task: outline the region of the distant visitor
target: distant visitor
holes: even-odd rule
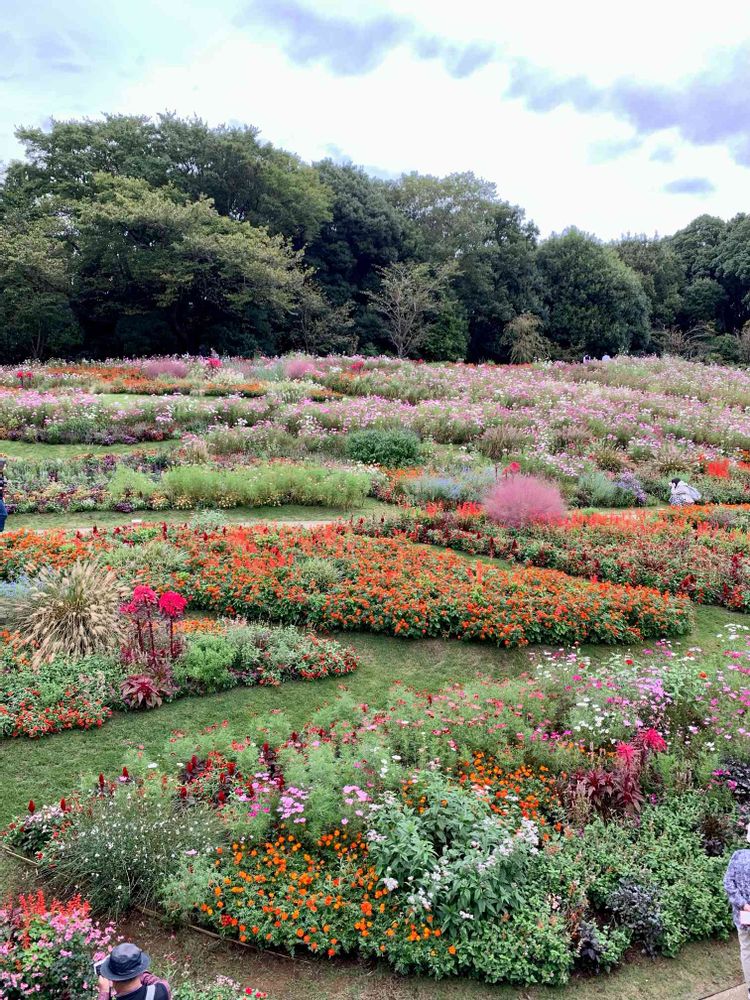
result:
[[[674,506],[682,506],[694,504],[701,499],[701,495],[699,491],[684,481],[678,478],[673,478],[670,483],[670,504]]]
[[[0,495],[0,533],[4,530],[6,521],[8,514],[8,510],[2,497]]]
[[[738,932],[741,961],[745,982],[750,992],[750,850],[744,849],[735,852],[730,861],[723,883],[733,910],[733,920]],[[750,842],[750,824],[748,824],[746,834]]]

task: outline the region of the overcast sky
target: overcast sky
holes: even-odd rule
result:
[[[13,131],[17,125],[42,125],[49,119],[100,115],[103,111],[196,114],[213,123],[249,123],[261,128],[262,136],[309,159],[351,160],[386,178],[411,170],[436,174],[471,170],[496,182],[500,196],[523,206],[545,234],[574,224],[607,239],[625,232],[670,233],[704,211],[726,217],[747,209],[750,173],[750,2],[715,0],[711,3],[640,0],[617,4],[578,0],[512,3],[499,0],[97,0],[0,0],[0,161],[19,154]]]

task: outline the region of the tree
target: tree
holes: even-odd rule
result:
[[[70,307],[69,296],[71,283],[69,254],[64,240],[64,230],[59,221],[51,216],[38,219],[14,216],[6,219],[0,230],[0,343],[5,361],[45,357],[49,351],[60,354],[68,352],[80,343],[81,333]]]
[[[636,274],[622,262],[614,251],[576,229],[571,229],[561,235],[551,237],[538,248],[537,260],[544,287],[544,301],[547,314],[545,334],[565,357],[578,358],[584,354],[613,354],[644,347],[650,339],[649,308],[648,299]]]
[[[318,234],[321,224],[330,218],[330,194],[314,169],[291,154],[258,140],[258,129],[251,126],[211,128],[199,118],[183,119],[166,113],[153,120],[145,116],[107,115],[100,121],[53,121],[50,129],[22,128],[15,133],[26,149],[26,162],[13,162],[8,171],[0,203],[0,210],[53,195],[70,202],[91,196],[97,173],[141,179],[153,187],[173,186],[194,201],[210,197],[218,213],[292,238],[298,248]]]
[[[553,345],[542,333],[543,325],[541,318],[531,313],[525,312],[516,317],[507,324],[503,333],[503,343],[508,347],[511,364],[526,364],[541,360],[546,360],[551,357]]]
[[[353,307],[351,302],[346,302],[339,306],[332,306],[318,288],[311,282],[307,282],[300,298],[296,327],[292,336],[294,346],[302,348],[307,354],[350,353],[356,349],[356,336],[354,332]]]
[[[683,291],[681,306],[678,315],[679,324],[684,332],[698,325],[715,324],[718,317],[722,314],[726,296],[724,289],[720,283],[711,277],[697,277]]]
[[[314,269],[316,283],[334,307],[349,301],[353,302],[356,330],[364,341],[386,342],[387,337],[382,316],[368,307],[368,293],[375,291],[378,284],[378,269],[410,257],[413,241],[407,222],[386,197],[385,184],[370,177],[362,169],[349,165],[340,166],[326,159],[317,165],[321,181],[332,193],[331,219],[323,224],[317,237],[311,240],[305,251],[305,262]]]
[[[724,237],[718,246],[713,261],[713,268],[725,294],[726,308],[724,314],[724,327],[729,330],[739,330],[750,317],[750,216],[743,213],[738,215],[727,223]]]
[[[430,361],[462,361],[466,359],[469,335],[467,318],[461,304],[454,295],[447,291],[439,302],[434,320],[429,328],[421,348],[423,359]]]
[[[188,204],[172,190],[151,188],[145,181],[100,174],[95,179],[95,196],[77,206],[72,225],[73,306],[84,321],[114,324],[122,316],[145,315],[160,317],[174,334],[174,349],[196,351],[206,333],[214,330],[227,345],[250,350],[265,342],[272,344],[271,332],[295,309],[305,278],[300,257],[281,236],[271,236],[264,230],[220,216],[206,199]]]
[[[681,305],[681,291],[685,282],[683,267],[670,242],[664,239],[648,237],[644,235],[628,236],[613,244],[613,248],[621,260],[636,273],[649,300],[652,324],[659,329],[673,325]]]
[[[714,264],[717,251],[726,234],[727,224],[720,218],[704,214],[691,221],[688,225],[674,234],[669,241],[685,271],[687,281],[692,282],[695,278],[716,277]]]
[[[412,262],[393,264],[386,268],[379,269],[381,284],[378,290],[369,294],[373,310],[382,316],[386,324],[389,340],[400,358],[413,356],[424,343],[429,333],[429,321],[438,311],[441,295],[445,293],[453,268],[451,264],[435,266]]]
[[[541,313],[543,309],[539,274],[536,261],[537,227],[526,219],[522,209],[504,202],[497,202],[488,214],[489,229],[485,241],[460,257],[454,288],[468,318],[470,339],[468,354],[470,360],[507,359],[507,346],[499,335],[504,326],[515,317],[525,312]]]
[[[442,178],[414,173],[404,175],[387,187],[390,201],[412,225],[416,237],[415,252],[424,260],[449,260],[483,245],[490,233],[492,223],[491,212],[498,199],[495,185],[469,172],[452,174]]]

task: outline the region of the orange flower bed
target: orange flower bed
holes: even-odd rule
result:
[[[71,537],[60,531],[38,536],[30,532],[4,533],[0,541],[0,575],[7,579],[43,562],[64,565],[87,553],[104,552],[124,543],[137,545],[159,534],[188,554],[187,568],[174,574],[172,586],[187,597],[193,609],[341,630],[363,630],[410,638],[447,637],[486,641],[509,647],[543,642],[561,646],[581,641],[619,643],[688,632],[692,622],[689,601],[653,589],[583,581],[556,571],[533,569],[500,570],[478,563],[471,565],[450,553],[429,552],[402,539],[373,539],[351,533],[345,525],[327,525],[313,530],[259,525],[205,533],[184,527],[139,528]],[[341,578],[320,584],[305,569],[311,559],[331,561]],[[140,581],[148,583],[148,570],[144,570]]]

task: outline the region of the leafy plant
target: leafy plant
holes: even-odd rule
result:
[[[375,428],[351,432],[346,439],[346,453],[349,458],[370,465],[378,465],[388,468],[405,468],[419,464],[421,453],[419,438],[413,432],[399,429],[389,430]]]
[[[626,877],[608,899],[607,908],[632,932],[634,939],[641,943],[646,954],[652,956],[657,955],[660,942],[665,930],[664,922],[659,902],[659,894],[657,888],[643,885],[634,879]]]
[[[150,709],[161,706],[165,696],[169,694],[171,689],[165,689],[161,687],[156,679],[149,674],[130,674],[122,681],[120,691],[121,698],[126,707],[130,709]]]

